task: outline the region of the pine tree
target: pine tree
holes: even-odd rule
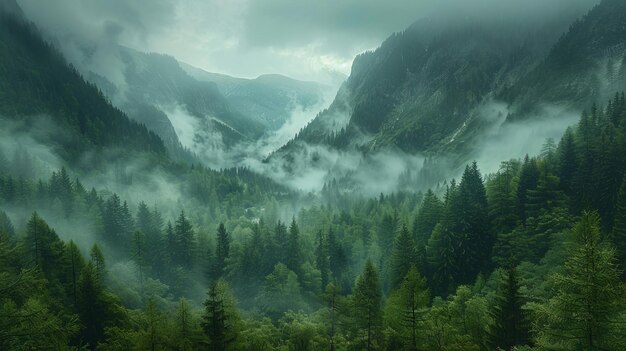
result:
[[[576,152],[576,148],[574,134],[571,128],[568,128],[562,138],[559,147],[559,164],[558,174],[561,186],[564,191],[568,196],[572,196],[573,188],[574,176],[576,173],[578,165],[578,156]]]
[[[184,268],[188,269],[192,267],[192,261],[194,245],[194,238],[193,227],[186,217],[183,210],[176,221],[174,231],[175,240],[176,246],[175,245],[177,263]]]
[[[527,343],[528,339],[528,326],[522,308],[524,301],[520,291],[520,285],[517,274],[516,267],[506,269],[506,275],[497,292],[492,310],[492,315],[494,322],[491,332],[493,346],[503,350],[512,350],[514,346],[523,345]]]
[[[433,191],[429,189],[424,196],[423,200],[413,225],[413,239],[415,242],[416,248],[419,253],[424,251],[431,234],[437,223],[441,220],[441,216],[443,211],[443,204]]]
[[[74,242],[70,241],[66,246],[64,254],[64,260],[66,267],[66,280],[68,284],[68,292],[71,298],[72,302],[75,308],[77,306],[78,290],[78,281],[82,270],[85,264],[84,259],[78,248]]]
[[[229,256],[230,246],[230,237],[223,223],[220,223],[217,230],[217,236],[215,252],[213,259],[212,276],[214,280],[220,279],[225,274],[226,266],[226,261]]]
[[[191,310],[189,304],[187,300],[183,298],[180,298],[176,313],[176,321],[177,337],[182,351],[192,350],[191,340],[192,334],[192,318]]]
[[[40,270],[48,280],[55,281],[58,277],[59,269],[62,263],[64,248],[64,244],[58,237],[54,230],[50,228],[46,222],[35,212],[34,212],[27,224],[27,231],[24,239],[27,257],[31,259],[32,264]]]
[[[428,304],[430,296],[428,288],[426,286],[426,279],[420,275],[416,267],[412,265],[407,273],[398,289],[393,292],[388,301],[388,322],[398,332],[405,350],[416,351],[418,346],[418,335],[420,322],[422,322],[422,315]]]
[[[457,273],[457,266],[454,239],[452,234],[445,226],[440,223],[434,229],[427,245],[427,257],[432,277],[430,279],[434,294],[440,296],[446,296],[453,291],[455,283],[454,278]]]
[[[475,161],[471,166],[467,166],[455,196],[450,200],[449,211],[454,218],[452,224],[448,227],[453,235],[456,266],[455,282],[463,284],[472,282],[478,273],[487,269],[491,252],[495,240],[489,226],[487,198],[481,175]]]
[[[539,170],[535,159],[530,159],[527,154],[525,158],[520,171],[517,193],[518,215],[523,224],[528,217],[527,209],[528,197],[529,191],[530,191],[536,188],[539,181]]]
[[[14,239],[15,237],[15,230],[13,225],[11,221],[7,215],[4,211],[0,210],[0,243],[4,241],[8,241]]]
[[[496,235],[509,232],[513,230],[517,224],[518,218],[517,207],[517,174],[519,171],[519,162],[515,161],[502,162],[499,170],[495,175],[488,183],[487,191],[489,207],[489,216],[492,229]]]
[[[95,350],[99,342],[105,338],[105,328],[109,326],[120,324],[122,318],[119,305],[112,296],[104,291],[103,287],[94,264],[90,261],[84,267],[79,278],[78,299],[77,311],[82,325],[81,336],[82,340],[89,345],[90,349]]]
[[[133,236],[131,252],[131,256],[137,266],[139,275],[139,281],[142,294],[143,292],[144,276],[145,272],[144,271],[146,263],[145,242],[145,235],[139,230],[134,232]]]
[[[287,260],[285,263],[289,269],[293,271],[300,276],[302,275],[302,271],[300,267],[302,263],[302,257],[300,239],[299,229],[295,220],[293,217],[289,230],[287,248]]]
[[[394,242],[393,248],[390,261],[391,283],[391,288],[394,289],[398,288],[409,271],[411,267],[415,265],[417,260],[415,246],[408,229],[404,223]]]
[[[315,251],[315,262],[316,268],[320,271],[321,279],[321,285],[322,291],[329,284],[330,274],[330,269],[329,254],[328,245],[326,240],[322,231],[320,230],[317,236],[317,245]]]
[[[103,284],[106,278],[107,271],[106,270],[106,264],[104,256],[100,248],[97,244],[94,244],[90,251],[90,259],[93,266],[95,277],[101,285]]]
[[[355,326],[359,329],[359,333],[363,335],[365,345],[363,348],[369,351],[374,350],[378,350],[382,348],[381,332],[382,332],[382,316],[381,305],[382,293],[378,275],[371,261],[368,258],[363,274],[357,280],[354,290],[353,297],[354,309],[354,318]]]
[[[204,310],[202,326],[205,333],[209,338],[211,349],[217,351],[233,350],[238,336],[238,324],[239,318],[234,303],[234,299],[230,296],[227,285],[223,281],[219,280],[211,285],[208,293],[208,297],[204,303]]]
[[[601,244],[599,216],[595,213],[584,212],[582,217],[573,230],[574,244],[570,250],[563,273],[553,274],[552,279],[557,294],[545,303],[534,307],[538,318],[536,323],[537,343],[544,348],[553,348],[558,345],[559,349],[566,350],[623,350],[626,346],[626,332],[620,322],[621,315],[626,308],[626,302],[624,298],[625,288],[619,277],[619,272],[615,262],[614,250]]]
[[[335,340],[336,334],[336,329],[339,311],[339,300],[340,290],[335,284],[331,282],[326,286],[324,295],[327,303],[328,315],[328,327],[327,332],[329,344],[329,351],[336,351],[336,344]]]
[[[626,173],[619,192],[618,200],[616,204],[615,215],[611,236],[612,242],[615,246],[616,252],[615,252],[617,261],[621,268],[623,277],[626,273],[626,198]]]

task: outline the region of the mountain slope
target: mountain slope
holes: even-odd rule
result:
[[[355,59],[350,77],[337,94],[335,101],[280,151],[272,157],[279,157],[310,145],[325,145],[342,150],[353,149],[365,151],[393,148],[412,153],[417,152],[436,154],[444,151],[467,155],[472,141],[484,130],[495,127],[508,117],[509,121],[538,115],[537,111],[546,104],[559,104],[563,109],[572,108],[578,109],[606,98],[623,87],[623,61],[626,42],[626,3],[618,0],[604,0],[581,20],[571,24],[581,11],[566,8],[557,17],[533,26],[524,23],[466,18],[451,23],[437,18],[419,21],[405,31],[391,36],[375,51],[362,54]],[[504,104],[503,118],[485,118],[484,111],[494,101]],[[569,33],[559,39],[563,32]]]
[[[177,146],[179,142],[194,151],[198,151],[200,142],[208,135],[217,138],[227,146],[231,146],[239,142],[258,138],[266,129],[256,116],[245,115],[233,108],[213,83],[196,80],[183,71],[178,62],[172,57],[166,55],[142,53],[128,48],[119,47],[114,54],[121,64],[120,72],[125,82],[116,84],[102,76],[90,71],[85,72],[89,79],[98,85],[115,104],[128,113],[132,118],[141,122],[157,133],[171,146]],[[193,129],[194,133],[183,134],[182,129]],[[93,59],[86,53],[85,60]]]
[[[581,109],[588,107],[591,102],[601,103],[612,97],[615,92],[624,90],[626,86],[626,28],[626,2],[618,0],[604,0],[586,15],[572,24],[568,32],[556,43],[545,60],[529,74],[501,94],[501,98],[513,104],[520,112],[509,117],[512,119],[521,118],[526,111],[532,110],[537,101],[565,104]]]
[[[221,74],[207,72],[201,69],[185,64],[181,64],[182,68],[193,77],[202,81],[213,82],[234,108],[248,116],[257,116],[264,125],[270,130],[275,130],[281,127],[290,116],[293,110],[298,107],[305,110],[315,106],[323,102],[324,91],[329,88],[317,83],[300,81],[280,75],[262,75],[254,79],[237,78]]]
[[[55,147],[60,155],[69,163],[78,163],[85,152],[111,147],[120,147],[119,152],[123,154],[138,152],[145,152],[161,155],[165,154],[165,148],[161,139],[142,125],[129,120],[125,114],[110,105],[98,89],[84,80],[74,69],[67,64],[61,55],[41,38],[38,31],[19,14],[14,11],[4,11],[8,8],[19,8],[15,5],[10,7],[6,1],[0,9],[0,115],[22,124],[25,130],[46,129],[46,126],[34,125],[42,120],[34,116],[43,115],[63,134],[50,130],[39,133],[39,137]]]

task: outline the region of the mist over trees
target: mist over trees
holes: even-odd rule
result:
[[[424,22],[393,36],[378,49],[356,59],[351,76],[332,105],[281,149],[260,163],[284,175],[298,173],[301,166],[312,174],[287,184],[249,167],[210,169],[184,148],[173,148],[145,126],[132,121],[64,59],[11,0],[0,0],[0,273],[0,350],[67,350],[422,351],[473,351],[626,350],[626,127],[626,60],[624,38],[626,6],[621,0],[603,0],[552,45],[538,47],[517,37],[506,45],[507,55],[494,51],[503,33],[492,33],[487,45],[472,36],[485,31],[483,25],[463,33],[449,31],[426,46],[418,38]],[[580,107],[576,124],[561,127],[561,136],[540,141],[524,156],[499,160],[498,138],[482,143],[491,130],[543,126],[523,119],[538,111],[561,122],[545,105],[568,100],[568,112]],[[474,110],[475,106],[495,105],[494,96],[510,103],[493,121]],[[478,145],[493,145],[492,160],[465,162]],[[389,190],[373,196],[358,186],[376,183]],[[406,150],[430,150],[434,155],[397,154],[390,144]],[[294,185],[323,180],[319,191],[303,191]],[[202,94],[194,103],[205,107],[223,102]],[[233,81],[222,77],[219,90],[227,91]],[[249,137],[213,120],[238,138]],[[418,172],[405,166],[418,160],[423,164]],[[217,109],[237,114],[221,104]],[[207,75],[204,88],[213,86]],[[162,91],[177,88],[164,84]]]
[[[93,349],[115,349],[120,343],[139,348],[171,349],[181,342],[189,349],[205,347],[222,350],[291,348],[376,350],[389,349],[510,349],[522,345],[540,349],[558,346],[567,349],[622,349],[626,338],[621,325],[625,316],[621,224],[624,213],[624,144],[602,146],[606,133],[614,133],[616,140],[625,140],[626,102],[620,93],[606,106],[583,113],[577,126],[566,131],[559,143],[546,141],[542,155],[504,162],[497,173],[482,175],[476,162],[468,165],[459,181],[451,181],[438,193],[382,195],[376,199],[348,200],[348,208],[324,202],[304,209],[287,224],[276,217],[209,219],[217,224],[205,232],[197,217],[206,210],[202,207],[166,215],[140,201],[134,209],[116,194],[102,195],[95,189],[88,191],[63,168],[46,180],[27,180],[3,171],[0,183],[0,200],[11,213],[37,208],[23,223],[13,223],[9,214],[0,213],[3,313],[1,343],[6,350],[22,345],[83,345]],[[45,218],[51,216],[86,222],[96,235],[95,245],[61,239]],[[571,181],[561,182],[559,174],[568,174]]]

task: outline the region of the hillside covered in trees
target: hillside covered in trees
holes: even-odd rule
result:
[[[97,86],[86,81],[24,16],[15,1],[0,0],[0,350],[59,350],[428,351],[546,351],[550,350],[597,351],[626,349],[626,105],[623,62],[624,2],[604,0],[558,39],[526,40],[525,35],[506,42],[510,32],[490,33],[485,42],[476,38],[487,29],[478,25],[473,32],[446,30],[439,36],[422,30],[440,31],[435,24],[420,22],[355,60],[352,74],[333,103],[281,151],[305,141],[345,150],[363,141],[357,134],[367,129],[377,140],[414,150],[430,148],[464,123],[463,118],[487,96],[496,97],[523,112],[533,111],[539,99],[581,108],[576,121],[557,139],[540,140],[540,153],[499,160],[495,172],[476,161],[465,164],[457,178],[442,170],[435,153],[425,161],[417,178],[405,171],[397,188],[373,197],[364,189],[348,189],[344,179],[333,178],[329,169],[320,191],[306,192],[250,167],[211,169],[179,143],[170,123],[157,135],[113,105]],[[124,110],[146,104],[158,111],[157,96],[186,100],[200,110],[220,111],[255,136],[260,125],[276,128],[287,115],[286,91],[299,91],[309,105],[319,97],[319,86],[274,75],[247,81],[193,70],[203,82],[191,80],[172,57],[115,48],[130,54],[132,88]],[[345,98],[353,101],[348,128],[328,136],[316,128],[328,118],[333,129]],[[260,113],[253,124],[229,109],[230,102]],[[466,123],[458,146],[470,141],[477,125]],[[525,120],[522,112],[502,116],[511,123]],[[381,145],[363,144],[356,148],[365,153]],[[562,28],[564,23],[552,23],[549,29]],[[217,108],[210,103],[229,99]],[[370,183],[386,181],[372,176]]]
[[[486,350],[510,348],[620,350],[625,346],[626,298],[623,272],[626,259],[626,190],[624,153],[626,149],[626,100],[620,93],[605,106],[583,113],[577,126],[567,130],[560,142],[546,141],[541,155],[503,162],[499,172],[482,176],[477,164],[468,165],[461,179],[424,194],[390,194],[367,200],[346,200],[347,208],[333,205],[330,186],[320,204],[303,210],[289,223],[281,222],[277,214],[265,213],[260,220],[246,217],[239,205],[208,217],[209,207],[198,207],[169,216],[141,201],[135,209],[118,196],[88,191],[62,169],[46,180],[28,181],[3,171],[0,191],[3,208],[38,211],[18,216],[2,213],[2,314],[0,340],[3,349],[72,345],[107,350],[127,346],[138,349],[164,349],[269,350],[277,349],[396,350]],[[92,246],[86,246],[81,232],[65,242],[47,221],[62,218],[96,237]]]

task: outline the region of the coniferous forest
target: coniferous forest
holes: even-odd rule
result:
[[[28,2],[0,1],[0,350],[230,350],[259,351],[360,350],[460,351],[626,350],[626,43],[626,5],[620,0],[600,0],[563,25],[563,33],[550,44],[531,36],[509,44],[510,56],[489,54],[504,38],[477,39],[495,27],[471,20],[468,31],[416,24],[356,59],[351,73],[331,104],[257,164],[237,159],[236,166],[210,167],[202,152],[225,152],[215,146],[197,150],[183,139],[166,142],[150,122],[165,116],[175,127],[177,119],[147,90],[136,94],[157,113],[137,122],[125,108],[134,101],[117,104],[117,94],[107,95],[106,77],[75,67],[37,21],[28,19]],[[250,98],[257,90],[238,90],[234,96],[219,87],[257,83],[215,74],[216,83],[195,85],[186,101],[193,101],[199,115],[250,117],[265,96]],[[497,129],[518,132],[541,117],[559,125],[555,137],[531,137],[533,146],[508,156],[476,151],[483,138],[493,137],[492,119],[479,117],[495,99],[510,107]],[[397,157],[383,150],[423,156],[419,169],[401,169],[395,187],[378,188],[381,157]],[[262,145],[218,117],[211,117],[218,130],[193,136],[198,144],[227,132],[231,149]],[[324,168],[318,190],[294,181],[304,166],[307,181]],[[278,89],[295,89],[296,83],[275,77],[262,83]],[[507,136],[488,144],[491,151],[514,140]],[[150,63],[137,52],[131,67],[147,67]],[[165,91],[189,93],[171,80]],[[354,169],[343,169],[356,153],[359,157]],[[473,35],[477,44],[457,47]],[[558,116],[565,112],[575,115],[566,123]],[[568,108],[542,109],[547,103]],[[347,122],[336,116],[348,112]]]

